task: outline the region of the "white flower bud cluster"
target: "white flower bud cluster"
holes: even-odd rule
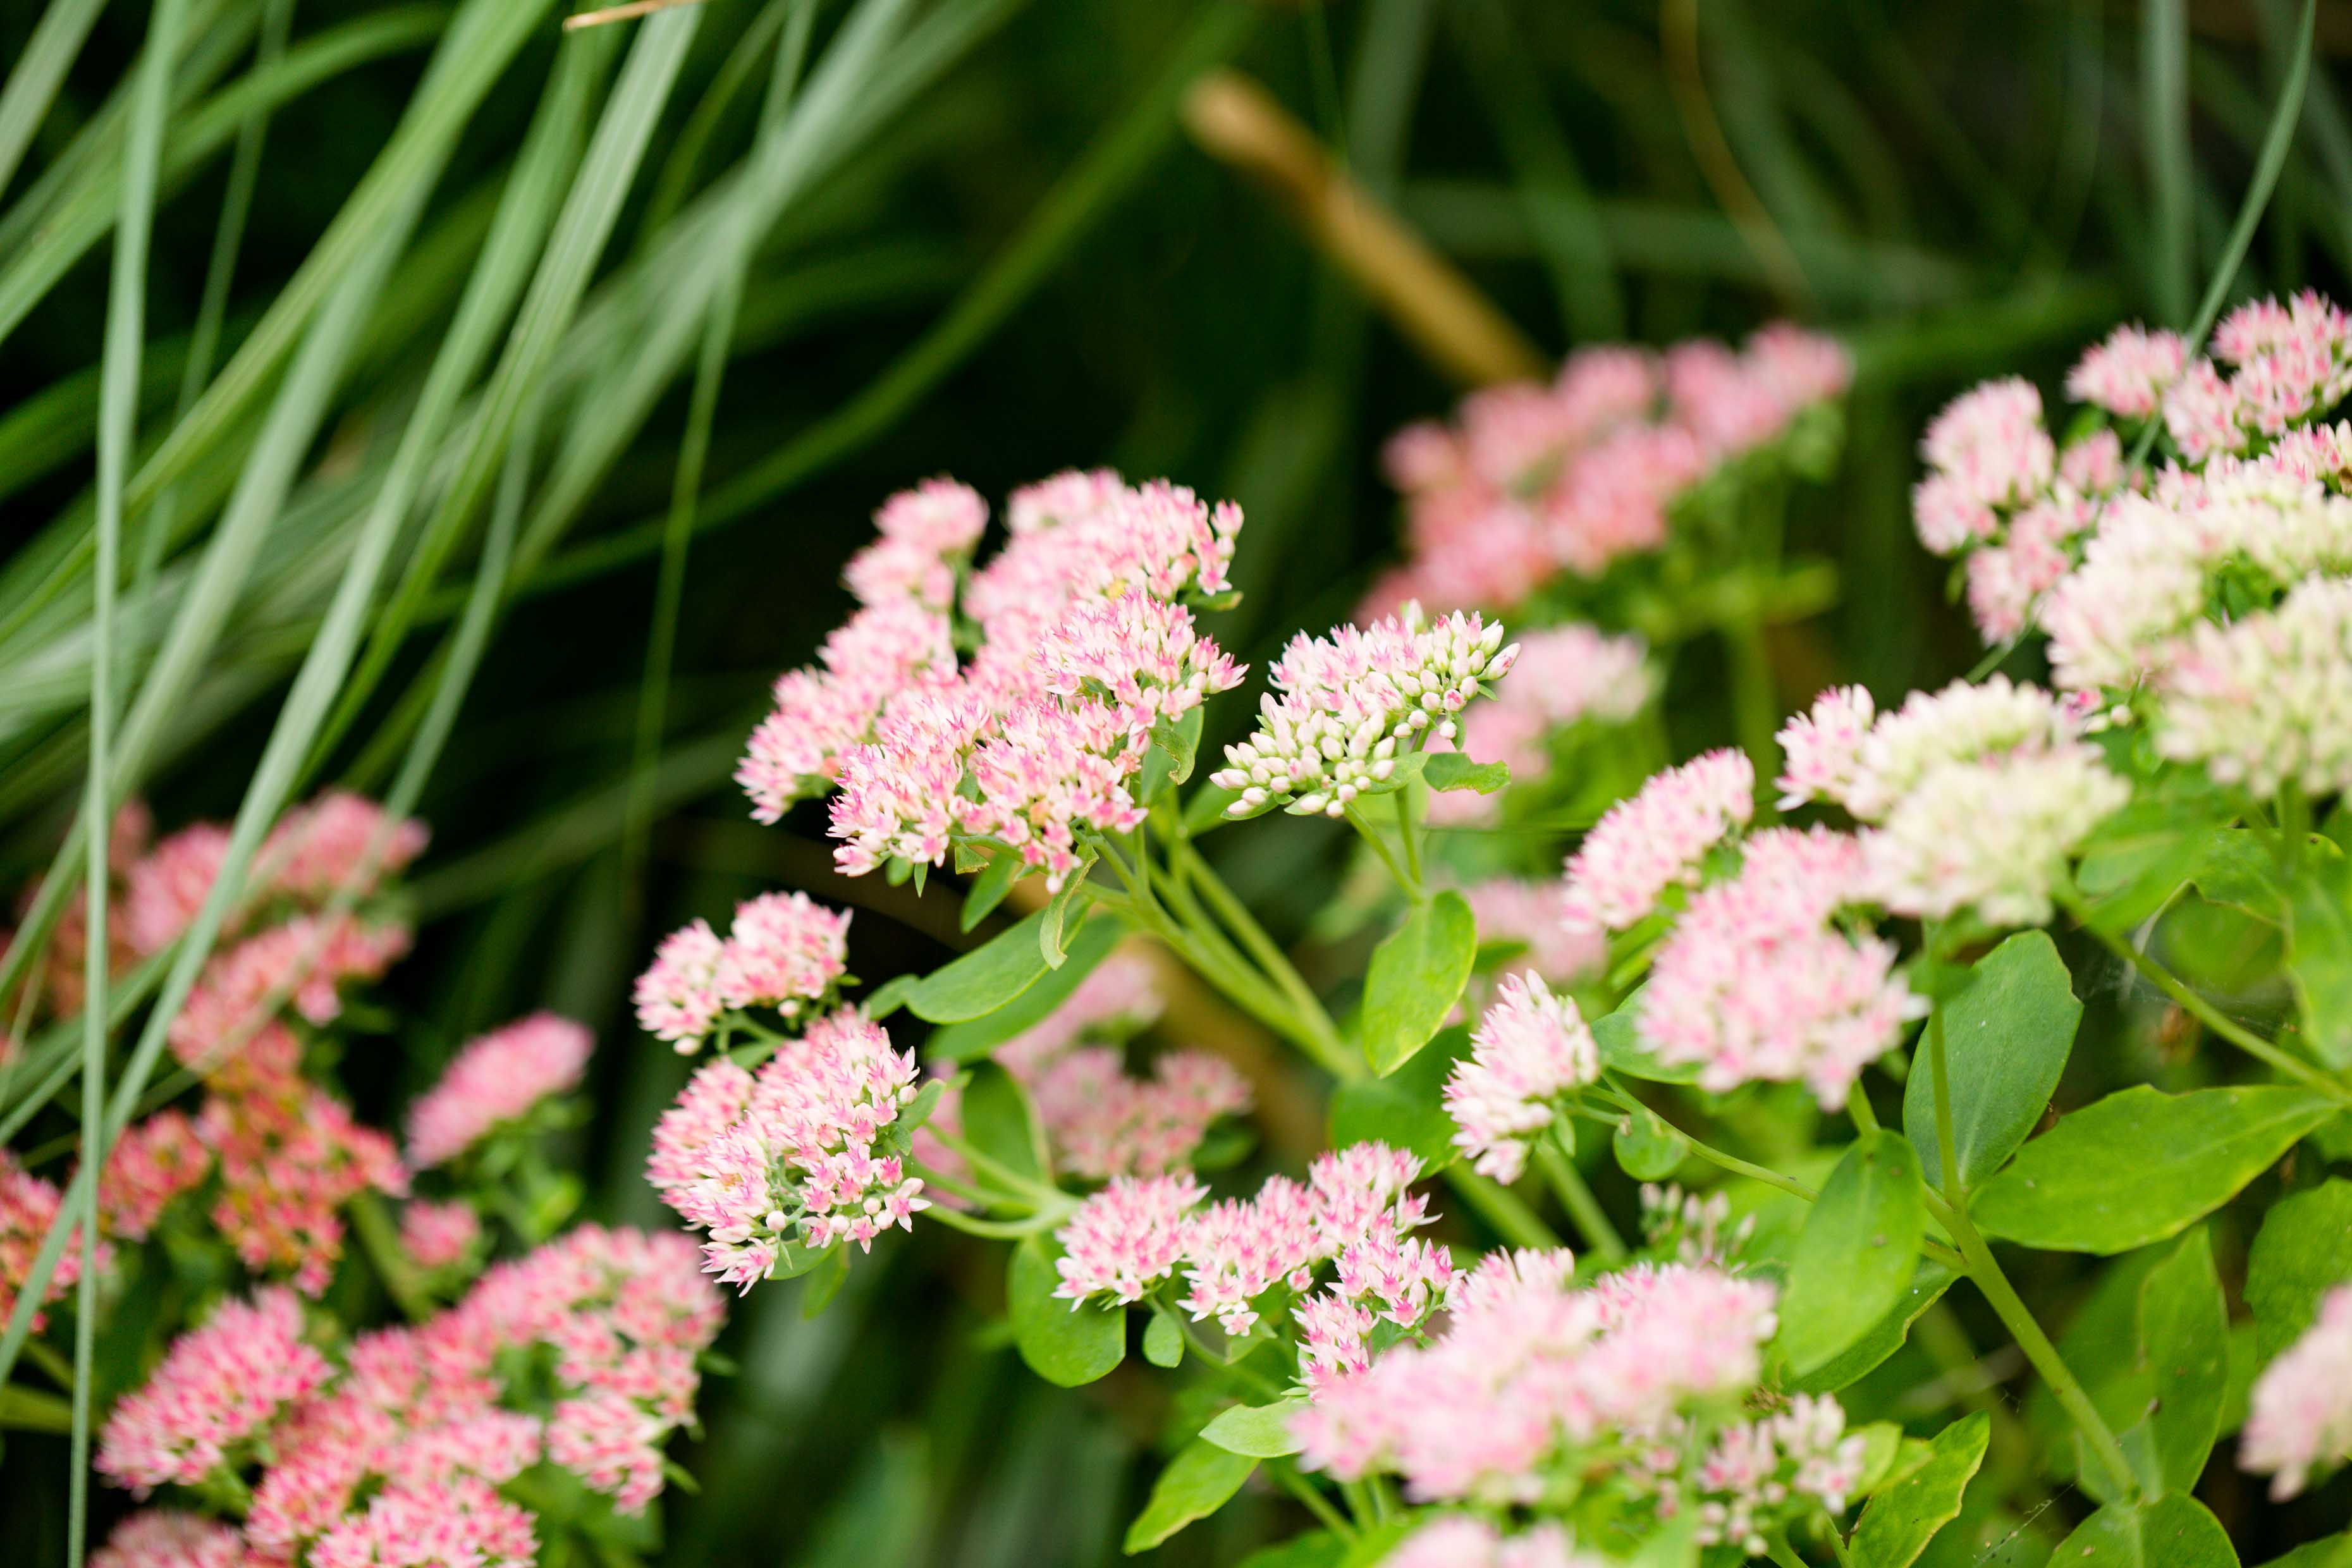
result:
[[[1276,692],[1261,698],[1261,728],[1244,742],[1226,748],[1227,765],[1212,781],[1239,795],[1228,815],[1245,816],[1283,802],[1294,812],[1339,816],[1356,797],[1393,776],[1401,754],[1429,735],[1453,739],[1461,710],[1500,679],[1518,655],[1517,645],[1503,646],[1504,627],[1459,612],[1432,623],[1412,605],[1367,628],[1343,625],[1323,638],[1297,637],[1272,668]]]
[[[2199,763],[2222,784],[2242,784],[2268,797],[2292,780],[2315,797],[2352,790],[2352,579],[2314,578],[2296,587],[2276,606],[2225,626],[2201,625],[2188,637],[2161,682],[2162,708],[2154,742],[2162,755]]]

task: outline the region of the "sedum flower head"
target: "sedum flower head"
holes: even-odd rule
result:
[[[1662,1060],[1698,1065],[1701,1088],[1718,1092],[1757,1080],[1803,1082],[1828,1109],[1840,1108],[1863,1068],[1897,1044],[1905,1025],[1925,1010],[1895,973],[1895,948],[1882,938],[1851,936],[1830,919],[1838,907],[1863,896],[1864,854],[1856,839],[1817,827],[1808,832],[1772,828],[1748,840],[1739,875],[1698,891],[1654,958],[1637,1018],[1641,1037]]]
[[[318,1388],[331,1374],[329,1362],[306,1340],[299,1300],[287,1289],[269,1289],[247,1301],[227,1300],[205,1324],[181,1336],[141,1388],[120,1401],[100,1433],[96,1467],[114,1483],[144,1491],[165,1482],[196,1485],[240,1447],[259,1436],[285,1406]]]
[[[2264,1370],[2253,1386],[2251,1409],[2240,1447],[2240,1463],[2247,1470],[2273,1475],[2271,1496],[2280,1501],[2300,1493],[2315,1469],[2327,1468],[2352,1458],[2352,1286],[2337,1286],[2323,1299],[2315,1322]]]
[[[1273,804],[1286,804],[1291,812],[1340,815],[1358,795],[1391,776],[1401,755],[1426,736],[1450,741],[1457,734],[1457,714],[1508,671],[1519,650],[1502,645],[1503,626],[1458,612],[1430,623],[1414,604],[1366,627],[1342,626],[1325,637],[1297,637],[1270,672],[1275,690],[1261,699],[1260,728],[1244,742],[1226,748],[1227,765],[1212,781],[1239,795],[1228,814],[1244,816]]]
[[[1938,920],[1968,909],[1993,926],[2046,923],[2053,912],[2053,889],[2064,879],[2067,863],[2096,828],[2130,799],[2130,785],[2105,767],[2092,749],[2079,745],[2046,752],[1944,766],[1927,774],[1880,823],[1862,835],[1869,886],[1876,899],[1895,913]]]
[[[418,1171],[446,1163],[475,1146],[499,1126],[519,1121],[541,1100],[577,1089],[593,1047],[593,1037],[583,1026],[547,1012],[529,1016],[473,1040],[459,1051],[439,1081],[412,1106],[407,1122],[407,1162]]]
[[[2154,743],[2161,755],[2200,764],[2215,779],[2272,796],[2291,781],[2313,797],[2352,791],[2352,578],[2313,578],[2294,588],[2276,607],[2246,616],[2227,626],[2200,625],[2185,638],[2159,679],[2160,709]]]
[[[1754,768],[1744,753],[1722,748],[1653,776],[1634,796],[1612,805],[1588,834],[1566,867],[1565,914],[1571,926],[1622,931],[1651,914],[1668,888],[1696,882],[1700,862],[1707,851],[1749,820],[1753,812]]]
[[[1522,1175],[1533,1142],[1549,1129],[1558,1112],[1557,1097],[1599,1078],[1598,1047],[1571,998],[1553,995],[1539,976],[1516,974],[1505,979],[1474,1034],[1472,1056],[1456,1065],[1444,1088],[1444,1107],[1457,1128],[1452,1142],[1472,1158],[1477,1173],[1507,1184]]]
[[[785,1259],[787,1247],[821,1251],[845,1239],[868,1249],[874,1237],[893,1226],[911,1229],[911,1215],[928,1206],[919,1180],[906,1175],[896,1122],[916,1091],[913,1053],[895,1051],[880,1026],[851,1010],[818,1019],[800,1039],[787,1042],[754,1074],[722,1057],[702,1068],[656,1125],[648,1179],[691,1226],[706,1231],[705,1268],[745,1290]]]

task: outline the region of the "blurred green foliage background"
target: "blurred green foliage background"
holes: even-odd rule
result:
[[[1415,353],[1255,188],[1185,139],[1176,110],[1183,85],[1221,60],[1256,76],[1551,354],[1599,341],[1742,333],[1782,313],[1841,333],[1859,362],[1843,475],[1792,518],[1792,546],[1838,563],[1841,602],[1780,647],[1788,700],[1837,678],[1893,692],[1964,670],[1978,651],[1907,523],[1915,432],[1941,400],[1997,371],[2055,379],[2082,342],[2122,317],[2182,323],[2234,214],[2284,64],[2284,0],[2024,0],[1899,7],[1862,0],[1349,0],[1307,9],[1223,0],[871,0],[816,5],[801,163],[752,228],[678,590],[674,661],[646,699],[666,534],[710,306],[686,283],[751,177],[786,0],[707,0],[669,80],[647,86],[643,156],[599,163],[580,150],[656,23],[561,33],[546,4],[425,5],[348,0],[184,0],[149,271],[139,433],[178,468],[133,479],[126,531],[125,653],[134,695],[247,484],[257,546],[134,781],[165,825],[234,813],[445,343],[494,226],[539,209],[455,415],[439,432],[299,779],[383,791],[453,656],[450,628],[479,584],[490,639],[417,806],[436,836],[414,890],[424,923],[378,1045],[345,1063],[361,1108],[381,1121],[470,1033],[541,1005],[588,1020],[603,1042],[577,1156],[597,1218],[666,1223],[639,1173],[648,1125],[686,1069],[629,1023],[626,987],[661,931],[779,883],[858,906],[853,968],[877,982],[960,942],[943,906],[833,874],[815,812],[758,829],[726,777],[775,672],[805,659],[848,605],[834,578],[889,491],[946,471],[992,495],[1066,466],[1106,464],[1237,500],[1249,516],[1227,646],[1259,664],[1292,632],[1344,617],[1395,535],[1379,444],[1461,391]],[[723,1342],[740,1373],[707,1387],[707,1439],[679,1456],[700,1485],[664,1500],[672,1562],[999,1565],[1108,1563],[1149,1479],[1162,1397],[1139,1374],[1070,1395],[1026,1376],[997,1333],[993,1253],[937,1232],[881,1246],[826,1316],[803,1322],[793,1286],[754,1292]],[[22,159],[0,205],[0,854],[13,885],[47,863],[73,811],[86,737],[93,429],[125,100],[151,18],[143,3],[0,7],[0,61],[36,62],[58,17],[95,16],[50,102],[0,100]],[[2352,12],[2323,5],[2308,111],[2239,291],[2341,286],[2352,251],[2352,132],[2339,88]],[[426,61],[465,16],[516,35],[478,104],[456,109],[446,167],[412,166],[320,279],[335,223],[429,94]],[[577,310],[554,302],[536,349],[508,319],[558,202],[611,202],[610,242],[587,247]],[[1309,823],[1260,828],[1228,871],[1295,924],[1332,886],[1341,850]],[[415,222],[323,389],[285,368],[325,296],[416,201]],[[63,1535],[62,1445],[12,1445],[0,1496],[9,1560],[51,1561]],[[1177,1538],[1168,1563],[1231,1562],[1280,1521],[1261,1498]],[[1679,739],[1721,737],[1721,682],[1698,658],[1669,703]],[[255,138],[249,223],[231,269],[215,262],[244,135]],[[220,296],[220,350],[187,382],[210,278]]]

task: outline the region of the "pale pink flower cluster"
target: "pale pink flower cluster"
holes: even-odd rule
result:
[[[1730,1226],[1729,1194],[1719,1188],[1706,1195],[1686,1192],[1678,1185],[1643,1183],[1639,1193],[1644,1248],[1657,1256],[1688,1265],[1728,1267],[1754,1232],[1755,1215],[1748,1215],[1736,1226]]]
[[[1668,538],[1670,512],[1683,494],[1726,463],[1780,441],[1804,410],[1842,396],[1851,378],[1851,363],[1836,343],[1781,324],[1759,331],[1739,353],[1711,342],[1687,342],[1661,357],[1624,346],[1593,349],[1571,356],[1550,384],[1521,384],[1486,389],[1464,401],[1455,425],[1417,424],[1394,437],[1385,456],[1391,481],[1405,497],[1408,562],[1377,585],[1363,613],[1375,617],[1413,600],[1441,608],[1510,609],[1561,571],[1593,578],[1622,556],[1658,550]]]
[[[818,665],[779,679],[774,710],[754,733],[738,775],[761,820],[775,821],[795,798],[835,789],[829,813],[837,864],[855,876],[895,863],[939,865],[959,841],[1012,851],[1058,888],[1085,861],[1087,835],[1130,831],[1142,813],[1129,789],[1156,727],[1184,719],[1207,695],[1238,685],[1244,671],[1198,631],[1185,600],[1213,602],[1226,593],[1240,511],[1162,482],[1130,488],[1110,475],[1068,473],[1013,495],[1008,510],[1009,542],[976,572],[966,565],[986,515],[978,497],[942,479],[895,499],[877,516],[883,538],[851,563],[851,583],[865,605],[820,650]],[[652,994],[665,1028],[691,1030],[692,953],[680,952],[678,982]],[[954,647],[958,627],[976,630],[977,651],[960,668]]]
[[[1927,1010],[1895,971],[1897,949],[1881,937],[1850,934],[1832,919],[1840,906],[1864,899],[1865,855],[1856,838],[1817,826],[1808,832],[1775,827],[1748,838],[1738,873],[1696,892],[1654,957],[1636,1018],[1640,1038],[1662,1061],[1699,1066],[1699,1086],[1718,1092],[1757,1080],[1803,1082],[1828,1109],[1841,1108],[1863,1068],[1897,1044],[1906,1025]]]
[[[1484,1519],[1454,1513],[1442,1516],[1423,1526],[1381,1561],[1381,1568],[1607,1568],[1607,1560],[1576,1548],[1570,1536],[1556,1522],[1540,1523],[1517,1535],[1507,1536]]]
[[[1843,1411],[1833,1398],[1800,1394],[1777,1414],[1721,1430],[1706,1458],[1686,1475],[1672,1472],[1659,1478],[1660,1512],[1671,1515],[1696,1505],[1700,1545],[1730,1544],[1752,1557],[1769,1551],[1768,1534],[1822,1510],[1833,1518],[1842,1513],[1863,1478],[1866,1440],[1846,1431]]]
[[[1635,795],[1610,807],[1567,861],[1563,909],[1568,924],[1587,930],[1623,931],[1653,913],[1668,889],[1696,884],[1706,853],[1750,820],[1754,810],[1755,768],[1744,753],[1721,748],[1653,776]]]
[[[546,1458],[634,1514],[663,1488],[662,1442],[691,1416],[700,1356],[719,1330],[723,1300],[696,1275],[694,1247],[686,1238],[584,1226],[526,1257],[491,1268],[457,1304],[420,1323],[362,1335],[331,1359],[306,1339],[298,1303],[283,1290],[226,1305],[209,1323],[179,1340],[147,1385],[121,1403],[100,1436],[100,1468],[119,1484],[249,1482],[251,1503],[240,1526],[206,1526],[167,1513],[133,1516],[107,1547],[117,1568],[179,1568],[178,1546],[235,1563],[432,1568],[522,1568],[537,1557],[536,1521],[495,1489]],[[540,1373],[509,1384],[522,1365],[544,1365],[552,1379],[552,1398],[542,1395]]]
[[[2240,1445],[2240,1464],[2249,1471],[2273,1474],[2271,1497],[2281,1501],[2301,1492],[2315,1470],[2330,1468],[2352,1457],[2352,1286],[2337,1286],[2323,1299],[2315,1324],[2269,1364],[2253,1385],[2251,1408]]]
[[[1340,1355],[1342,1342],[1358,1348],[1378,1315],[1404,1325],[1418,1323],[1442,1301],[1452,1269],[1442,1250],[1406,1237],[1427,1219],[1426,1199],[1409,1190],[1421,1167],[1412,1155],[1369,1142],[1323,1154],[1312,1163],[1305,1184],[1276,1175],[1252,1198],[1203,1205],[1208,1193],[1188,1171],[1150,1178],[1118,1177],[1086,1202],[1058,1233],[1057,1296],[1076,1305],[1099,1297],[1131,1305],[1182,1270],[1186,1288],[1177,1303],[1196,1321],[1215,1317],[1228,1334],[1246,1335],[1258,1321],[1266,1293],[1280,1287],[1296,1297],[1313,1288],[1318,1265],[1336,1260],[1339,1277],[1329,1295],[1297,1302],[1307,1345],[1301,1358],[1311,1369],[1318,1354]]]
[[[2352,391],[2352,323],[2334,303],[2308,289],[2284,305],[2273,300],[2252,301],[2234,310],[2215,330],[2211,359],[2196,361],[2164,395],[2163,412],[2167,431],[2184,458],[2195,463],[2218,454],[2245,453],[2260,438],[2275,437],[2323,413]],[[2225,378],[2215,362],[2235,367]]]
[[[755,1073],[722,1057],[703,1067],[656,1123],[647,1179],[692,1227],[705,1231],[705,1269],[746,1290],[786,1258],[789,1247],[820,1250],[846,1240],[869,1249],[873,1238],[894,1225],[909,1229],[913,1214],[929,1206],[920,1180],[904,1174],[902,1134],[893,1127],[917,1089],[913,1053],[894,1050],[881,1026],[851,1009],[817,1019],[801,1038],[785,1042]]]
[[[1414,603],[1366,626],[1340,626],[1326,638],[1298,634],[1269,671],[1274,690],[1261,696],[1259,730],[1225,752],[1227,763],[1212,780],[1238,796],[1227,815],[1246,816],[1280,803],[1293,813],[1341,816],[1355,798],[1391,778],[1402,754],[1425,742],[1452,742],[1459,729],[1457,716],[1510,671],[1518,646],[1503,647],[1504,626],[1459,611],[1432,623]]]
[[[2270,797],[2292,782],[2313,798],[2352,791],[2352,578],[2310,578],[2293,589],[2278,605],[2221,626],[2201,623],[2189,633],[2158,681],[2161,706],[2154,743],[2160,755],[2201,765],[2214,778]]]
[[[1550,1127],[1559,1112],[1559,1097],[1597,1080],[1601,1069],[1595,1042],[1572,998],[1553,995],[1539,976],[1515,973],[1504,980],[1473,1035],[1472,1055],[1455,1066],[1444,1089],[1445,1109],[1457,1128],[1452,1142],[1472,1159],[1476,1172],[1508,1184],[1519,1179],[1534,1144]]]
[[[761,895],[738,905],[729,935],[721,941],[700,919],[665,938],[652,964],[635,982],[634,999],[640,1026],[656,1037],[674,1043],[682,1054],[693,1052],[727,1012],[766,1006],[790,1020],[829,1005],[846,967],[849,912],[830,910],[798,891]]]
[[[1525,634],[1514,668],[1518,678],[1497,688],[1494,700],[1471,708],[1463,718],[1457,748],[1476,762],[1506,763],[1515,787],[1540,782],[1553,772],[1555,747],[1562,734],[1582,726],[1602,727],[1625,723],[1639,715],[1655,696],[1658,679],[1640,637],[1607,634],[1586,623],[1571,623]],[[1466,791],[1433,793],[1428,805],[1431,822],[1452,825],[1485,821],[1494,816],[1499,798]]]
[[[1990,382],[1957,399],[1930,426],[1923,445],[1931,470],[1914,490],[1915,517],[1922,542],[1937,554],[1965,554],[1969,605],[1987,641],[2007,641],[2036,627],[2049,631],[2062,686],[2126,686],[2154,665],[2161,642],[2203,613],[2207,574],[2245,542],[2265,539],[2264,518],[2183,518],[2267,487],[2307,510],[2323,483],[2339,492],[2352,478],[2352,426],[2315,423],[2352,388],[2352,322],[2333,304],[2307,291],[2285,304],[2265,300],[2241,306],[2214,332],[2211,358],[2189,361],[2179,337],[2127,325],[2085,353],[2066,381],[2067,394],[2133,424],[2160,415],[2175,460],[2158,473],[2127,472],[2116,432],[2096,429],[2059,452],[2045,431],[2039,393],[2021,379]]]
[[[2020,378],[1987,383],[1954,401],[1931,423],[1921,444],[1930,471],[1914,489],[1914,513],[1920,542],[1938,556],[1965,553],[1969,603],[1988,642],[2014,637],[2034,623],[2041,598],[2071,570],[2077,542],[2096,523],[2103,500],[2123,483],[2123,453],[2114,431],[2094,431],[2060,452],[2043,426],[2042,400],[2034,386]]]
[[[168,1482],[194,1486],[225,1463],[234,1468],[287,1405],[314,1392],[329,1380],[332,1370],[325,1356],[306,1340],[301,1305],[291,1290],[266,1289],[249,1301],[226,1301],[205,1324],[181,1336],[142,1386],[119,1402],[101,1431],[95,1464],[113,1483],[143,1492]]]
[[[400,1234],[403,1248],[421,1266],[428,1269],[452,1268],[470,1258],[482,1236],[480,1221],[472,1205],[461,1201],[439,1202],[412,1201],[402,1210]]]
[[[243,1542],[236,1530],[203,1517],[172,1509],[142,1509],[124,1518],[89,1559],[89,1568],[243,1568],[247,1560]]]
[[[240,1056],[217,1076],[195,1119],[195,1137],[214,1154],[219,1181],[209,1217],[249,1269],[288,1274],[298,1289],[315,1297],[323,1291],[341,1256],[344,1226],[339,1210],[365,1190],[404,1195],[407,1177],[391,1137],[357,1122],[347,1105],[299,1074],[299,1045],[283,1026],[268,1025]]]
[[[110,1152],[100,1183],[100,1224],[110,1235],[134,1241],[147,1238],[171,1203],[218,1175],[205,1215],[250,1269],[287,1275],[307,1295],[323,1291],[341,1257],[344,1225],[339,1210],[365,1190],[404,1194],[407,1177],[391,1138],[355,1121],[348,1106],[300,1073],[301,1045],[282,1024],[269,1023],[209,1081],[194,1117],[169,1108],[126,1130]]]
[[[2105,340],[2086,351],[2065,379],[2067,395],[2127,420],[2144,420],[2158,412],[2167,391],[2180,379],[2187,363],[2186,346],[2179,334],[2166,330],[2150,331],[2137,324],[2119,327]]]
[[[2115,506],[2085,548],[2082,565],[2053,590],[2044,617],[2057,684],[2074,690],[2126,689],[2163,671],[2180,650],[2182,636],[2205,621],[2216,584],[2226,572],[2242,589],[2250,573],[2282,589],[2313,575],[2352,574],[2352,499],[2326,492],[2318,483],[2257,469],[2205,479],[2175,498],[2126,498]]]
[[[420,821],[389,819],[378,805],[349,792],[332,791],[287,811],[257,850],[247,891],[224,928],[232,933],[250,924],[253,914],[280,901],[300,910],[319,909],[341,894],[362,899],[376,891],[384,878],[403,871],[423,850],[429,836]],[[149,956],[172,944],[192,922],[217,878],[229,845],[230,832],[224,824],[196,823],[162,840],[123,869],[122,935],[136,954]]]
[[[957,567],[967,563],[984,530],[989,510],[983,499],[968,487],[941,477],[890,497],[874,515],[878,538],[854,555],[844,570],[844,581],[861,604],[872,605],[909,597],[933,610],[945,611],[954,603]]]
[[[212,1170],[213,1153],[186,1113],[167,1108],[126,1129],[110,1150],[98,1186],[101,1227],[110,1235],[134,1241],[146,1240],[173,1200],[200,1184]]]
[[[404,924],[368,921],[357,916],[300,914],[258,932],[210,958],[166,1034],[173,1053],[185,1066],[210,1073],[247,1047],[288,1006],[313,1026],[323,1026],[340,1016],[344,984],[377,980],[409,950],[410,933]]]
[[[1304,1446],[1299,1463],[1347,1481],[1382,1472],[1396,1474],[1415,1501],[1473,1500],[1489,1505],[1532,1504],[1570,1476],[1591,1484],[1597,1472],[1621,1468],[1639,1474],[1659,1440],[1696,1410],[1738,1399],[1754,1387],[1762,1371],[1761,1350],[1776,1330],[1772,1286],[1706,1268],[1637,1265],[1577,1290],[1567,1283],[1572,1261],[1565,1254],[1496,1253],[1454,1287],[1444,1331],[1424,1344],[1400,1343],[1357,1373],[1323,1380],[1291,1424]]]
[[[27,1172],[7,1151],[0,1151],[0,1322],[9,1320],[37,1255],[59,1213],[63,1196],[56,1185]],[[82,1258],[80,1227],[76,1226],[44,1294],[45,1302],[60,1300],[79,1280]],[[44,1325],[45,1316],[37,1313],[32,1321],[36,1330]],[[107,1253],[100,1249],[101,1268],[107,1262]]]
[[[502,1126],[520,1121],[539,1102],[578,1087],[594,1042],[585,1026],[550,1013],[534,1014],[480,1037],[461,1048],[438,1081],[411,1106],[407,1119],[406,1156],[410,1169],[420,1171],[447,1163],[468,1151]]]
[[[1938,920],[1969,908],[1992,925],[2038,925],[2051,917],[2053,890],[2085,839],[2129,798],[2129,786],[2081,736],[2081,710],[2040,689],[1997,675],[1979,684],[1958,680],[1937,693],[1914,692],[1900,709],[1872,719],[1873,706],[1858,689],[1832,689],[1780,733],[1791,763],[1779,782],[1786,802],[1832,799],[1869,826],[1860,837],[1862,871],[1846,901],[1879,903],[1896,914]]]

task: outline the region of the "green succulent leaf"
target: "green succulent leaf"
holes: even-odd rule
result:
[[[1370,963],[1359,1028],[1365,1057],[1375,1072],[1384,1077],[1397,1070],[1427,1045],[1460,999],[1477,953],[1475,920],[1465,899],[1449,889],[1410,911],[1402,924],[1378,945]]]
[[[2321,1301],[2330,1289],[2352,1278],[2352,1182],[2333,1178],[2317,1186],[2290,1195],[2269,1208],[2250,1251],[2244,1289],[2245,1302],[2254,1317],[2257,1360],[2264,1365],[2311,1327]]]
[[[1090,1303],[1076,1305],[1052,1294],[1059,1280],[1052,1252],[1040,1237],[1025,1237],[1013,1252],[1008,1279],[1007,1303],[1016,1347],[1024,1362],[1047,1382],[1062,1387],[1076,1387],[1097,1380],[1119,1365],[1125,1355],[1127,1327],[1124,1311]]]
[[[2173,1096],[2137,1084],[2064,1118],[2049,1132],[2030,1143],[1971,1200],[1972,1215],[1986,1233],[2045,1249],[2111,1254],[2126,1252],[2175,1236],[2230,1199],[2305,1134],[2337,1112],[2336,1102],[2308,1089],[2287,1087],[2212,1088]]]
[[[1147,1503],[1127,1531],[1122,1548],[1129,1556],[1157,1546],[1192,1522],[1215,1511],[1235,1494],[1256,1466],[1257,1459],[1231,1452],[1198,1436],[1179,1452],[1156,1480]]]
[[[2037,930],[2013,934],[1976,963],[1959,993],[1944,1004],[1941,1026],[1952,1080],[1949,1087],[1956,1162],[1963,1189],[1973,1189],[1996,1172],[2026,1141],[2063,1075],[2084,1009],[2073,992],[2070,973],[2047,933]],[[1904,1127],[1928,1182],[1941,1188],[1941,1169],[1931,1072],[1922,1063],[1911,1073],[1905,1088]]]
[[[1906,1568],[1919,1558],[1937,1531],[1958,1516],[1965,1489],[1984,1459],[1990,1428],[1990,1415],[1979,1411],[1945,1428],[1933,1439],[1924,1461],[1901,1480],[1882,1489],[1865,1508],[1850,1542],[1854,1561],[1879,1568]]]
[[[1815,1370],[1856,1342],[1901,1301],[1914,1277],[1926,1223],[1925,1192],[1917,1156],[1908,1143],[1890,1131],[1881,1129],[1859,1139],[1839,1161],[1808,1215],[1790,1259],[1788,1282],[1780,1305],[1779,1347],[1798,1374]]]

